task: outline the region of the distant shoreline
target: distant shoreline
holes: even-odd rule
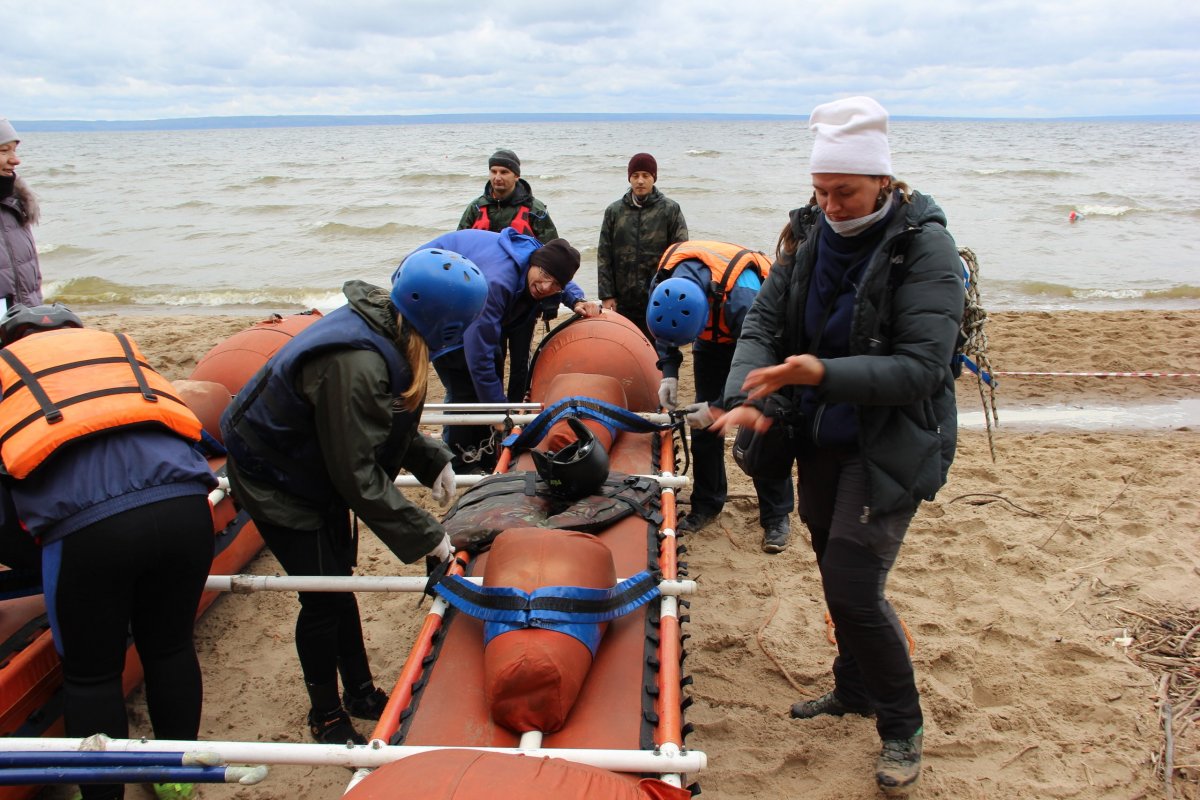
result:
[[[737,122],[742,121],[805,122],[808,115],[765,114],[665,113],[482,113],[476,114],[385,115],[297,115],[205,117],[135,120],[13,120],[13,124],[22,132],[107,132],[277,128],[292,127],[338,127],[437,124],[472,124],[569,122]],[[1200,114],[1174,115],[1120,115],[1045,118],[997,117],[893,116],[893,121],[931,122],[1200,122]]]

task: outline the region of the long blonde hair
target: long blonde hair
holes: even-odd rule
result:
[[[409,387],[399,398],[400,405],[407,411],[415,411],[424,400],[426,394],[429,370],[428,346],[422,337],[410,328],[406,342],[404,334],[400,332],[398,341],[403,345],[406,359],[412,375],[412,381]],[[398,329],[403,330],[403,318],[397,314]]]

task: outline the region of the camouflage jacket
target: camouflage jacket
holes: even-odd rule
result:
[[[490,225],[489,229],[497,233],[511,224],[520,207],[528,205],[532,235],[544,244],[559,237],[558,233],[545,204],[533,197],[529,183],[523,179],[518,179],[516,187],[508,197],[502,200],[494,199],[490,182],[485,185],[484,193],[470,203],[464,212],[458,224],[458,230],[473,228],[482,213],[482,208],[487,207]]]
[[[620,312],[645,308],[649,297],[649,286],[663,252],[673,243],[686,241],[689,237],[686,222],[678,204],[654,188],[640,206],[634,204],[631,190],[620,199],[609,205],[604,214],[597,254],[598,287],[600,299],[616,298]]]

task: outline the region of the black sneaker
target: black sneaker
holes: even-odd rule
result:
[[[717,517],[717,513],[712,513],[698,512],[694,510],[678,521],[676,531],[679,533],[691,533],[698,532],[709,524]]]
[[[311,710],[308,715],[308,722],[311,734],[316,742],[324,744],[345,744],[349,743],[363,745],[367,743],[365,738],[355,730],[345,709],[338,707],[332,711],[319,713]]]
[[[814,700],[798,702],[791,706],[790,714],[793,719],[810,719],[823,715],[835,716],[839,717],[849,714],[870,717],[874,715],[873,710],[868,708],[853,708],[845,705],[835,696],[834,692],[830,692]]]
[[[764,526],[764,533],[761,547],[764,552],[772,554],[779,553],[786,549],[789,543],[790,527],[790,520],[786,517]]]
[[[890,739],[882,741],[881,753],[877,761],[875,778],[878,786],[887,796],[904,796],[918,784],[921,768],[923,727],[908,739]]]
[[[356,696],[347,691],[343,694],[344,707],[349,715],[359,719],[370,720],[379,720],[388,700],[388,695],[381,689],[374,686],[368,694],[361,696]]]

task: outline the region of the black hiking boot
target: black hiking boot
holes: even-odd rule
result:
[[[678,533],[691,533],[698,532],[712,522],[718,515],[714,513],[693,510],[679,520],[676,529]]]
[[[317,712],[310,710],[308,720],[311,735],[316,742],[326,744],[343,744],[350,743],[360,745],[367,744],[366,739],[355,730],[345,709],[340,707],[328,712]]]
[[[790,520],[786,517],[765,525],[761,548],[765,552],[771,554],[779,553],[786,549],[789,543],[790,527]]]
[[[841,717],[850,714],[866,717],[874,716],[873,710],[869,708],[854,708],[844,705],[832,691],[814,700],[798,702],[792,705],[790,714],[793,719],[810,719],[824,715]]]
[[[382,689],[372,686],[371,690],[365,695],[353,695],[348,689],[343,695],[343,704],[349,715],[359,719],[370,720],[379,720],[388,700],[388,696]]]
[[[906,796],[918,783],[921,770],[923,727],[908,739],[888,739],[882,741],[881,753],[877,761],[875,778],[878,786],[887,796],[900,797]]]

